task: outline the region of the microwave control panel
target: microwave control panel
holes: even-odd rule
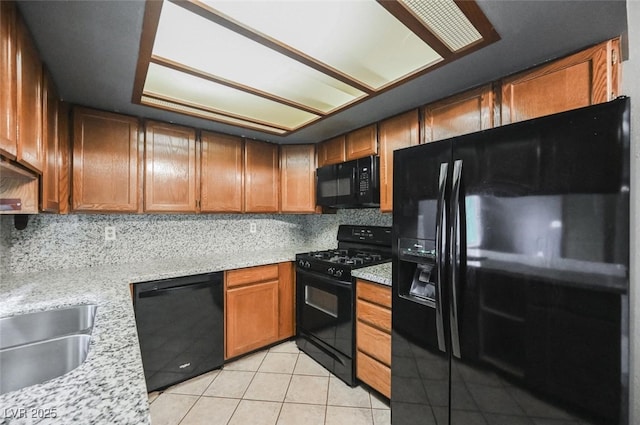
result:
[[[359,176],[359,191],[361,196],[365,196],[369,190],[370,188],[370,181],[369,174],[370,176],[369,168],[365,167],[364,167],[360,169]]]

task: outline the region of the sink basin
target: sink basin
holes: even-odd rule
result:
[[[0,319],[0,350],[10,347],[17,346],[70,334],[85,332],[89,332],[92,328],[97,305],[86,304],[71,307],[26,314]]]
[[[76,334],[13,347],[0,350],[0,394],[2,394],[46,381],[60,376],[80,366],[86,359],[89,347],[90,335],[84,334]]]

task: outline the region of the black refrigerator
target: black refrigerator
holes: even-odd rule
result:
[[[392,347],[392,384],[391,407],[393,425],[548,425],[628,424],[629,322],[629,98],[620,98],[610,102],[405,149],[394,152]]]

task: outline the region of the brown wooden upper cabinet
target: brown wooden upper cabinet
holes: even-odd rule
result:
[[[245,147],[244,175],[245,187],[245,212],[277,212],[279,207],[279,168],[278,145],[252,140],[245,140]]]
[[[198,149],[196,145],[196,133],[194,129],[161,122],[145,121],[145,174],[144,207],[145,212],[198,212],[196,193],[200,185],[198,173]]]
[[[416,109],[388,119],[379,123],[378,128],[378,135],[380,147],[380,208],[382,212],[391,212],[393,200],[393,151],[402,148],[419,144],[419,111]]]
[[[608,101],[617,97],[619,93],[620,53],[620,39],[613,39],[570,56],[518,74],[502,80],[502,125],[569,110]]]
[[[16,11],[14,2],[6,1],[0,1],[0,114],[0,154],[4,155],[13,160],[17,157],[17,113],[16,43],[15,27],[16,19]]]
[[[202,151],[201,160],[201,212],[234,212],[238,213],[243,211],[243,142],[241,138],[227,135],[207,132],[202,131],[201,136],[201,147]]]
[[[136,212],[140,210],[141,180],[140,166],[142,159],[142,154],[139,133],[139,123],[137,118],[83,108],[74,108],[73,113],[73,158],[72,181],[72,207],[73,211],[92,212]]]
[[[424,106],[424,139],[426,143],[494,127],[495,98],[491,83]]]
[[[316,197],[315,178],[315,145],[282,145],[280,148],[280,166],[281,200],[280,211],[284,213],[311,213],[315,212]]]
[[[318,167],[344,162],[346,161],[345,136],[343,135],[321,142],[318,146],[318,150],[317,154],[318,158]]]
[[[345,138],[346,158],[347,161],[372,155],[378,154],[377,125],[373,124],[366,127],[364,127],[346,134]]]
[[[30,169],[39,173],[42,171],[44,158],[42,138],[42,62],[27,27],[19,14],[16,14],[16,41],[17,91],[17,140],[18,140],[16,157],[18,162]]]
[[[53,82],[48,72],[43,72],[43,97],[42,101],[43,113],[43,126],[44,161],[40,185],[40,202],[42,211],[51,212],[60,212],[60,201],[59,175],[61,167],[59,143],[58,124],[59,116],[59,99]]]

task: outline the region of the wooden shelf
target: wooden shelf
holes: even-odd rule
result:
[[[38,179],[36,175],[16,165],[10,163],[4,160],[0,160],[0,214],[34,214],[38,213]]]

